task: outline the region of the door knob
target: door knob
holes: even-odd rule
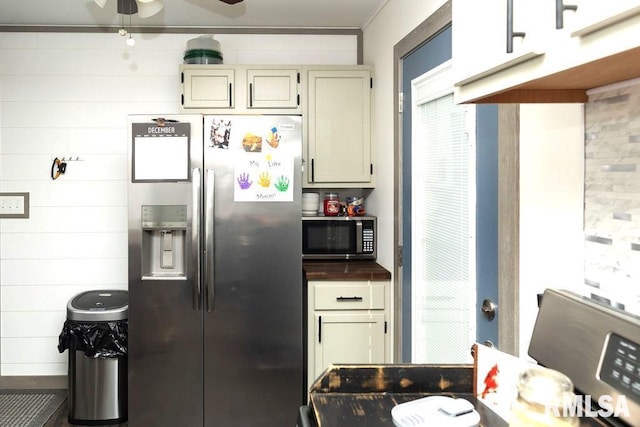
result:
[[[482,312],[489,321],[492,321],[495,317],[497,306],[491,299],[484,299],[482,305],[481,310]]]

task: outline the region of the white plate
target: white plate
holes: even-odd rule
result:
[[[481,420],[479,414],[471,403],[464,399],[456,399],[446,396],[429,396],[400,404],[394,407],[391,412],[394,425],[400,427],[425,427],[429,426],[448,427],[477,427]]]

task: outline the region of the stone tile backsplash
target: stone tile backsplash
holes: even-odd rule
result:
[[[585,285],[587,292],[596,295],[621,308],[640,315],[640,80],[631,84],[592,93],[585,107],[585,201],[584,217],[585,249]]]

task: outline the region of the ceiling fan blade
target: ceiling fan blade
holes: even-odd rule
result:
[[[234,4],[244,1],[242,0],[219,0],[222,2],[228,4]]]
[[[139,18],[146,18],[154,15],[159,12],[163,9],[163,4],[161,0],[146,1],[140,0],[136,0],[140,3],[137,5],[138,13]]]

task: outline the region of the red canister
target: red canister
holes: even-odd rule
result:
[[[340,211],[340,202],[337,193],[324,193],[324,212],[325,216],[335,216],[339,215]]]

